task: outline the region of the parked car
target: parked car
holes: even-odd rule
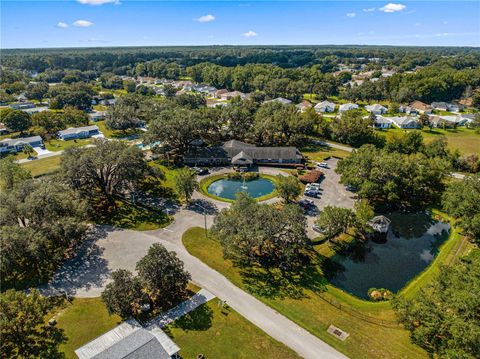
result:
[[[300,200],[299,199],[298,204],[302,207],[307,208],[315,206],[314,202],[311,200],[304,198]]]
[[[310,183],[306,185],[306,189],[311,190],[319,191],[320,189],[320,184],[318,183]]]
[[[320,194],[318,191],[310,190],[306,190],[304,193],[305,196],[311,197],[318,198]]]
[[[319,233],[323,233],[322,234],[326,232],[326,230],[325,229],[321,227],[316,224],[313,224],[312,227],[313,230]]]
[[[328,164],[325,162],[320,162],[322,163],[317,163],[316,166],[319,167],[324,168],[328,168]]]
[[[196,172],[197,175],[204,175],[209,174],[209,173],[208,169],[204,168],[196,167],[191,168]]]
[[[354,186],[350,185],[347,185],[346,188],[347,191],[354,192],[358,191],[358,188]]]

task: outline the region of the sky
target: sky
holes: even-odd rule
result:
[[[480,1],[342,1],[169,1],[109,0],[68,0],[44,1],[0,0],[1,48],[87,47],[108,46],[212,45],[324,45],[335,44],[437,46],[480,46]]]

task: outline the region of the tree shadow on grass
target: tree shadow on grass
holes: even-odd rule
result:
[[[127,202],[122,202],[118,207],[116,212],[108,218],[105,218],[105,223],[127,229],[135,229],[142,230],[160,228],[168,225],[171,221],[171,217],[160,210],[144,205],[134,204]]]
[[[213,310],[209,306],[207,302],[194,310],[186,314],[180,318],[176,320],[172,326],[176,328],[179,328],[185,331],[204,331],[209,329],[212,325],[213,314]]]
[[[299,299],[308,297],[306,291],[321,292],[325,290],[327,282],[322,273],[320,264],[321,256],[312,253],[310,262],[301,267],[296,272],[283,272],[277,269],[273,270],[268,270],[258,267],[246,267],[241,269],[241,275],[246,288],[251,292],[264,297],[273,299],[277,298],[281,299],[288,298]]]

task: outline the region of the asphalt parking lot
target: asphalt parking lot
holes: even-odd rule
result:
[[[316,207],[316,211],[310,211],[307,215],[307,223],[308,225],[307,232],[310,238],[314,238],[318,236],[317,232],[313,231],[312,226],[314,223],[316,218],[321,210],[327,206],[333,206],[349,208],[353,208],[354,204],[354,198],[355,194],[346,190],[344,185],[340,183],[340,176],[335,171],[335,169],[339,160],[334,158],[324,161],[328,164],[328,168],[319,168],[325,174],[320,184],[320,198],[304,197],[313,200]]]

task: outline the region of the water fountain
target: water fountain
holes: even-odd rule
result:
[[[248,187],[246,184],[245,178],[243,178],[243,182],[241,188],[244,192],[245,191],[249,188]]]

